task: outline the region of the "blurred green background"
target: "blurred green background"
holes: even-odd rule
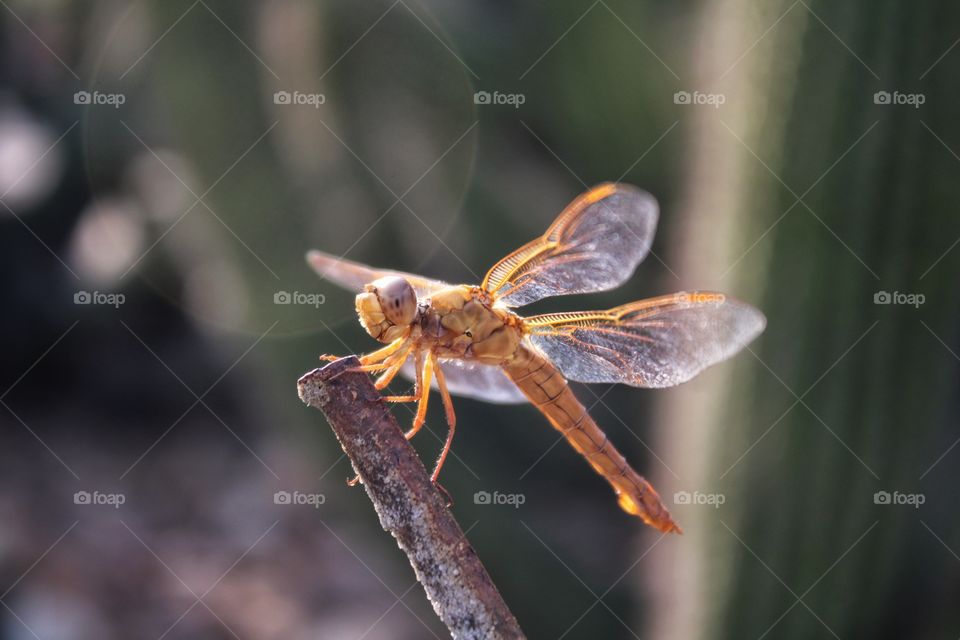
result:
[[[677,389],[658,391],[599,386],[576,389],[610,438],[657,487],[686,533],[665,538],[620,511],[609,489],[531,408],[457,400],[458,433],[441,482],[456,500],[453,510],[530,638],[956,638],[960,633],[960,533],[957,506],[960,192],[960,7],[950,2],[814,1],[467,3],[172,0],[146,2],[0,1],[0,253],[3,309],[0,402],[0,635],[4,638],[446,638],[395,542],[383,533],[327,425],[295,397],[295,381],[325,353],[362,353],[376,347],[355,321],[351,296],[316,278],[302,258],[309,248],[457,282],[478,282],[495,259],[542,232],[567,202],[593,183],[616,179],[644,187],[661,201],[661,220],[652,254],[627,286],[613,292],[545,301],[525,312],[601,307],[683,289],[716,289],[750,302],[767,314],[768,329],[749,349]],[[437,402],[417,449],[431,463],[446,431]],[[475,504],[479,491],[523,495],[521,506]],[[323,504],[283,504],[276,492],[312,496]]]

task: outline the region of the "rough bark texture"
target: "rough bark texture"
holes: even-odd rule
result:
[[[360,365],[358,359],[351,355],[305,375],[298,382],[299,396],[306,404],[323,412],[361,479],[385,530],[391,532],[407,556],[434,609],[456,639],[519,639],[524,637],[515,619],[429,477],[426,470],[367,375],[349,370]]]

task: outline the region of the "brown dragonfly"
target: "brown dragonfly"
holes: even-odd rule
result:
[[[490,269],[480,285],[455,285],[403,272],[373,268],[314,250],[307,260],[323,278],[358,293],[355,306],[364,330],[386,346],[360,358],[362,371],[382,372],[375,385],[382,390],[400,373],[414,380],[413,394],[386,396],[388,402],[418,402],[408,440],[424,426],[431,385],[439,390],[450,430],[431,476],[435,482],[451,447],[455,426],[452,394],[499,403],[531,402],[613,488],[623,509],[663,532],[681,532],[652,486],[628,464],[568,387],[568,380],[586,383],[620,383],[649,388],[670,387],[689,380],[705,368],[734,355],[765,329],[765,315],[750,305],[713,292],[683,292],[634,302],[607,310],[558,313],[523,317],[511,310],[550,296],[606,291],[624,283],[649,252],[658,219],[658,204],[651,195],[631,185],[604,183],[584,193],[567,206],[544,234],[503,258]]]

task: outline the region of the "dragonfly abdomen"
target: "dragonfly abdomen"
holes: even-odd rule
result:
[[[573,393],[562,374],[546,358],[525,347],[521,347],[515,358],[504,365],[504,371],[529,399],[565,438],[613,488],[622,509],[664,532],[681,532],[652,486],[629,465],[624,457],[612,444]]]

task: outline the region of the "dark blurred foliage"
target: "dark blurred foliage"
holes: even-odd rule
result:
[[[530,311],[600,307],[680,289],[713,288],[749,301],[768,314],[768,331],[750,350],[677,389],[578,388],[597,420],[671,505],[687,534],[663,539],[620,511],[608,489],[532,409],[458,400],[458,433],[442,479],[464,528],[530,638],[956,637],[960,534],[954,514],[957,452],[957,193],[959,12],[948,2],[586,3],[472,3],[247,1],[37,2],[0,2],[0,242],[2,313],[0,493],[0,635],[11,638],[401,638],[446,637],[400,551],[379,526],[326,424],[296,399],[294,381],[324,353],[364,352],[375,346],[357,324],[350,295],[319,280],[302,259],[309,247],[452,281],[476,282],[496,259],[542,231],[562,207],[587,186],[609,179],[636,183],[657,196],[663,213],[652,255],[622,290],[537,303]],[[429,464],[444,437],[443,413],[436,402],[416,446]],[[521,507],[474,504],[477,490],[525,496]],[[874,304],[881,291],[925,295],[920,306]],[[924,496],[921,508],[873,503],[882,492]],[[319,507],[275,503],[277,491],[324,496]],[[76,492],[123,495],[121,506],[76,504]],[[722,506],[673,505],[675,492],[724,498]],[[474,103],[480,91],[522,95],[522,105]],[[874,92],[924,96],[923,105],[875,103]],[[276,304],[279,292],[326,296],[321,304]],[[284,104],[278,94],[323,95],[322,104]],[[76,304],[83,291],[98,299],[122,304]],[[695,103],[697,96],[724,96],[720,107]]]

